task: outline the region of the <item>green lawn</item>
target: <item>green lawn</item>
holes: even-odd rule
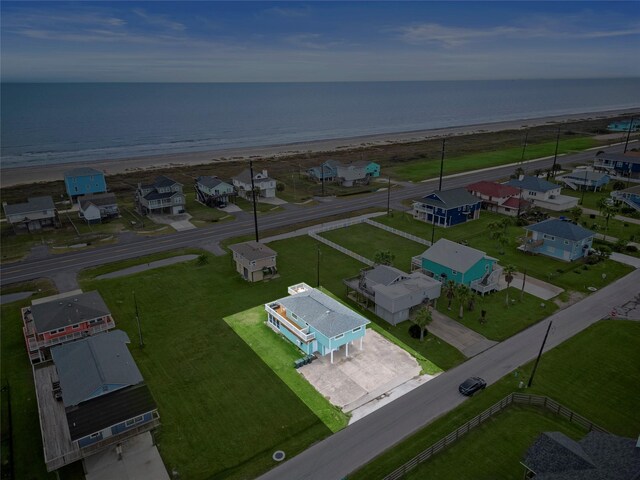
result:
[[[259,213],[267,213],[281,211],[282,207],[265,203],[261,203],[258,199],[256,210]],[[236,197],[234,203],[244,211],[252,213],[253,211],[253,203],[240,197]]]
[[[519,162],[522,155],[522,147],[518,146],[494,151],[485,152],[449,158],[445,158],[444,167],[444,174],[448,175],[473,170]],[[429,178],[436,178],[439,174],[440,162],[430,161],[421,161],[417,162],[408,162],[399,166],[385,168],[385,174],[391,174],[393,178],[411,181],[419,181]],[[559,154],[591,148],[597,144],[595,140],[588,137],[561,139],[558,150]],[[553,155],[557,144],[553,141],[544,143],[527,145],[524,159],[528,160]]]
[[[294,361],[302,357],[301,351],[285,338],[277,334],[265,324],[267,317],[264,306],[260,305],[251,309],[226,317],[225,321],[256,353],[276,374],[325,424],[333,432],[339,431],[348,424],[348,417],[338,408],[334,406],[315,389],[302,375],[292,368]]]
[[[509,306],[506,305],[507,290],[493,293],[483,296],[476,296],[476,304],[473,312],[468,311],[466,304],[463,310],[463,318],[459,319],[459,302],[454,297],[450,312],[447,308],[448,298],[442,297],[437,303],[437,310],[492,340],[501,341],[510,337],[529,326],[534,324],[551,315],[559,307],[552,301],[544,301],[525,292],[522,298],[520,290],[509,287]],[[480,323],[481,315],[481,310],[486,310],[487,314],[484,323]]]
[[[539,409],[517,405],[513,405],[473,430],[458,442],[412,471],[404,478],[408,480],[429,478],[444,479],[457,479],[492,480],[498,478],[520,479],[525,469],[520,464],[528,449],[540,433],[547,431],[559,431],[576,440],[584,436],[586,431],[562,418]]]
[[[539,365],[533,386],[526,392],[543,395],[547,395],[615,434],[635,438],[640,428],[640,418],[638,414],[637,386],[640,382],[640,323],[632,321],[606,320],[597,323],[544,355]],[[533,366],[531,362],[512,374],[508,375],[489,387],[480,395],[474,397],[393,448],[350,476],[350,480],[360,479],[381,478],[508,394],[517,390],[521,379],[528,379]],[[458,464],[461,458],[474,456],[477,450],[485,448],[477,442],[460,443],[457,455],[447,457],[446,464],[437,466],[439,472],[452,471],[456,474],[429,475],[429,477],[447,479],[476,478],[472,475],[459,475]],[[496,447],[488,460],[496,468],[495,472],[486,471],[485,478],[505,478],[500,472],[503,464],[496,452],[503,453]],[[527,420],[519,422],[514,431],[528,436]],[[427,468],[422,478],[432,471]],[[524,441],[513,438],[512,443]]]
[[[390,250],[395,256],[393,265],[405,271],[409,271],[410,267],[411,258],[423,252],[427,247],[423,245],[386,231],[364,223],[329,231],[323,233],[320,235],[368,259],[373,260],[375,253],[382,250]]]
[[[500,265],[505,266],[509,264],[516,266],[518,271],[527,271],[528,275],[551,283],[567,290],[573,290],[588,294],[587,287],[592,286],[599,288],[632,271],[631,267],[609,260],[584,268],[581,262],[565,262],[542,255],[529,255],[517,250],[518,240],[525,232],[523,228],[514,225],[507,227],[507,237],[509,241],[502,253],[500,247],[488,234],[490,223],[507,217],[486,211],[482,211],[479,219],[449,228],[436,227],[435,239],[444,238],[459,242],[466,241],[469,246],[481,250],[498,259]],[[394,212],[393,216],[381,216],[375,220],[409,233],[429,239],[431,238],[432,225],[414,219],[410,214]],[[602,273],[606,274],[606,280],[602,279]]]
[[[196,201],[196,196],[195,192],[185,192],[186,202],[186,206],[185,208],[186,212],[192,216],[190,222],[199,227],[205,226],[217,221],[233,219],[234,217],[225,212],[218,209],[206,206]]]

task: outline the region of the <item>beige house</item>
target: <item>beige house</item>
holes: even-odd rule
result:
[[[276,264],[277,253],[265,245],[254,241],[249,241],[244,243],[234,244],[229,247],[233,254],[233,258],[236,264],[236,271],[246,280],[252,282],[260,281],[266,278],[271,277],[277,273]]]

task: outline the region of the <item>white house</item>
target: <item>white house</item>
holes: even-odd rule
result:
[[[531,202],[536,206],[556,211],[566,210],[576,206],[579,199],[576,197],[561,195],[561,186],[535,176],[530,176],[520,175],[518,179],[513,179],[505,183],[520,190],[523,199]]]
[[[256,198],[275,198],[276,194],[276,180],[268,177],[267,169],[253,174],[253,181],[256,191]],[[252,200],[252,183],[250,170],[246,169],[238,175],[232,178],[233,186],[238,190],[238,195],[245,199]]]

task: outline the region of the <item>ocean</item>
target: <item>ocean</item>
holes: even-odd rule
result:
[[[635,107],[640,106],[640,78],[626,79],[475,81],[308,83],[171,84],[147,83],[1,84],[1,168],[113,159],[169,153],[192,152],[228,148],[285,144],[308,141],[469,125],[483,123]]]

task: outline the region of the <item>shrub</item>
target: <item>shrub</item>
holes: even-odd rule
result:
[[[411,337],[416,339],[420,339],[420,328],[417,324],[412,324],[409,328],[409,333]],[[425,337],[428,333],[427,329],[425,327],[424,332]]]
[[[279,192],[281,192],[285,190],[285,184],[281,182],[277,182],[276,189]]]
[[[638,251],[638,247],[637,247],[634,245],[627,245],[625,248],[626,251],[629,252],[634,253]]]

